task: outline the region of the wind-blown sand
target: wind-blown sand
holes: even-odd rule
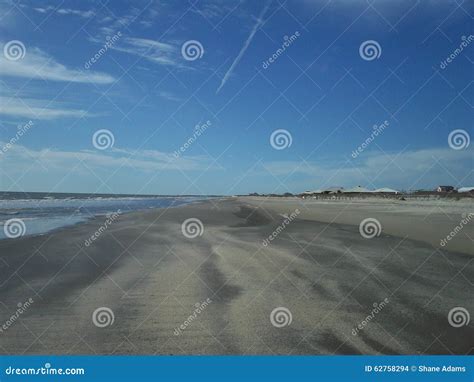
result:
[[[4,354],[398,354],[466,354],[473,351],[474,323],[456,328],[448,323],[448,312],[455,307],[462,307],[474,315],[473,221],[467,225],[442,249],[438,243],[462,220],[461,213],[474,212],[471,205],[451,203],[440,206],[422,202],[372,201],[347,201],[327,202],[293,199],[229,198],[168,209],[123,214],[88,248],[83,242],[104,223],[101,218],[41,236],[0,241],[0,329],[0,351]],[[378,219],[383,227],[381,235],[372,239],[363,238],[359,232],[359,221],[369,217]],[[187,218],[198,218],[204,225],[203,235],[193,239],[184,237],[180,226]],[[93,325],[92,314],[98,307],[109,307],[114,314],[114,324],[101,328]],[[289,325],[279,328],[272,325],[270,315],[276,307],[286,307],[293,318]],[[17,319],[8,321],[21,301],[34,300]],[[281,232],[266,247],[261,242],[282,224]],[[280,213],[290,214],[297,209],[301,212],[287,225]],[[377,304],[385,301],[368,322],[363,323]],[[195,305],[209,300],[198,309]]]

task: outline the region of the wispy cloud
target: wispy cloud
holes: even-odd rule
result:
[[[95,14],[93,11],[89,10],[86,11],[68,8],[57,8],[52,6],[49,6],[45,7],[37,7],[33,8],[36,12],[43,13],[48,13],[52,12],[61,15],[73,15],[78,16],[84,18],[90,18],[94,16]]]
[[[137,152],[131,149],[125,149],[113,148],[106,151],[89,150],[71,151],[66,151],[50,149],[35,150],[19,145],[14,145],[7,153],[2,155],[2,163],[10,174],[20,173],[26,169],[31,168],[32,164],[41,172],[41,168],[51,170],[61,170],[69,174],[73,168],[107,169],[111,171],[122,169],[147,172],[164,171],[201,171],[207,169],[217,168],[207,157],[197,156],[192,156],[176,158],[171,154],[154,150],[141,150]],[[7,142],[0,142],[1,147]]]
[[[104,25],[100,29],[101,34],[100,39],[108,35],[110,36],[116,33],[121,30],[128,29],[130,28],[132,23],[134,23],[137,18],[142,12],[137,8],[133,8],[129,10],[128,14],[122,16],[118,16],[110,17],[112,16],[107,16],[98,21]]]
[[[178,97],[171,93],[166,91],[158,91],[157,94],[160,97],[167,100],[175,102],[180,102],[183,100],[179,97]]]
[[[112,48],[112,49],[144,58],[152,62],[165,65],[179,65],[179,61],[177,59],[179,51],[174,45],[143,38],[128,37],[123,39],[122,44],[118,44]]]
[[[93,71],[89,71],[69,68],[58,62],[53,58],[38,48],[27,48],[26,53],[23,59],[15,61],[11,61],[2,55],[0,58],[0,76],[20,77],[24,78],[83,83],[107,84],[116,81],[111,75],[105,73]]]
[[[227,0],[218,0],[213,2],[196,2],[190,10],[191,12],[196,13],[209,20],[213,20],[217,19],[221,20],[228,17],[231,14],[235,13],[236,9],[242,4],[243,0],[239,0],[238,2],[230,2]]]
[[[310,161],[306,162],[300,161],[276,161],[264,163],[254,174],[260,176],[270,174],[287,179],[305,179],[301,182],[311,189],[317,189],[336,185],[347,187],[352,187],[358,185],[369,187],[406,187],[407,185],[411,188],[433,187],[441,183],[452,184],[459,186],[472,183],[473,179],[472,160],[474,153],[472,149],[461,151],[456,151],[449,148],[434,148],[406,151],[400,154],[375,152],[367,155],[360,160],[354,161],[350,159],[346,161],[323,161],[326,165]]]
[[[84,110],[65,108],[55,102],[51,102],[44,100],[21,98],[23,99],[3,97],[0,96],[0,114],[12,117],[17,117],[31,119],[35,120],[39,119],[43,120],[47,120],[72,117],[72,118],[89,117],[93,115]]]
[[[228,70],[225,74],[222,80],[220,85],[216,91],[216,95],[220,91],[225,84],[240,61],[248,48],[254,37],[257,31],[263,22],[263,18],[268,9],[270,5],[271,1],[268,1],[261,12],[247,39],[241,49],[239,53]]]

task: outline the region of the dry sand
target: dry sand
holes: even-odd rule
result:
[[[326,202],[293,199],[229,198],[169,209],[123,214],[88,248],[83,242],[104,223],[100,218],[46,235],[0,241],[0,327],[15,313],[18,303],[33,298],[33,303],[0,333],[0,352],[5,354],[356,354],[465,354],[473,351],[474,323],[456,329],[448,323],[448,311],[461,306],[474,315],[473,221],[462,229],[445,249],[438,244],[460,221],[466,206],[457,204],[439,206],[421,203],[348,201]],[[358,231],[360,220],[368,217],[378,218],[383,228],[381,235],[372,239],[363,238]],[[188,218],[199,218],[204,226],[204,234],[193,239],[182,236],[181,225]],[[92,323],[93,311],[100,307],[109,307],[114,313],[114,324],[101,328]],[[272,325],[270,315],[276,307],[286,307],[293,318],[289,325],[279,328]],[[301,212],[266,247],[261,242],[284,224],[282,213],[291,214],[296,208]],[[361,323],[384,298],[387,302],[369,322]],[[211,301],[196,313],[196,304]],[[181,325],[185,328],[177,336],[174,330]],[[359,324],[363,327],[353,334]]]

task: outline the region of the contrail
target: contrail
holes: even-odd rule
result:
[[[236,67],[246,51],[254,37],[258,29],[263,22],[263,18],[270,5],[271,0],[267,2],[267,3],[261,12],[258,19],[251,32],[241,49],[239,53],[228,70],[225,74],[222,80],[220,85],[216,91],[216,95],[225,84],[235,68]]]

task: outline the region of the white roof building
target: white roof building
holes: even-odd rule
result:
[[[387,188],[380,188],[375,190],[372,192],[385,193],[393,193],[397,194],[400,192],[398,191],[393,189]]]
[[[346,193],[367,193],[372,192],[372,191],[366,188],[359,186],[346,190],[343,191]]]

